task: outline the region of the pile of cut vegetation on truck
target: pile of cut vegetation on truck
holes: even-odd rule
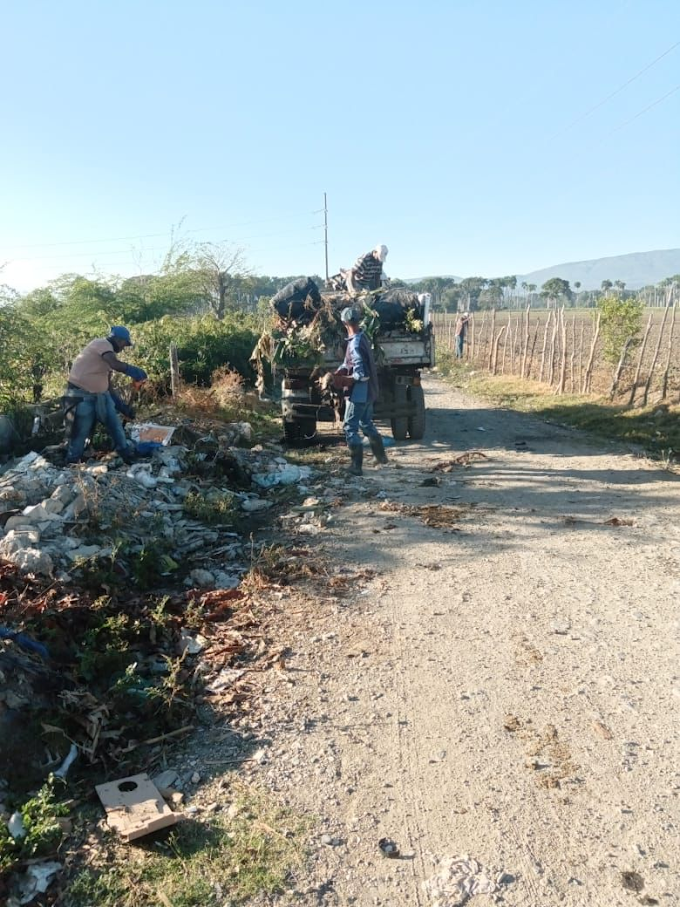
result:
[[[322,293],[312,278],[301,278],[282,289],[270,302],[276,317],[275,329],[260,336],[254,355],[262,377],[264,361],[270,362],[274,383],[281,382],[282,415],[286,439],[293,444],[314,439],[318,422],[334,422],[342,419],[344,400],[332,386],[329,376],[341,365],[344,358],[346,335],[339,316],[343,308],[351,306],[363,312],[363,328],[372,343],[379,374],[379,398],[375,408],[375,418],[390,421],[395,440],[421,439],[425,431],[425,404],[420,370],[434,366],[435,354],[429,294],[418,294],[402,289],[382,289],[353,295],[340,288],[330,289]]]

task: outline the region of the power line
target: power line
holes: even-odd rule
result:
[[[599,102],[590,108],[556,133],[551,136],[549,140],[550,141],[563,134],[587,118],[593,113],[603,106],[610,100],[617,95],[679,46],[680,46],[680,41],[678,41],[668,48],[661,54]]]
[[[602,137],[603,139],[622,129],[640,117],[649,110],[661,103],[680,89],[680,84],[679,84],[662,96],[641,110],[632,117],[617,126],[604,136]]]
[[[62,253],[63,254],[13,257],[10,261],[17,262],[44,261],[58,259],[88,258],[100,255],[109,256],[123,254],[130,254],[131,248],[113,250],[92,250],[84,252]],[[235,243],[244,243],[251,240],[258,240],[285,235],[290,235],[290,229],[263,234],[254,234],[243,237],[237,237],[229,242]],[[137,250],[142,255],[152,252],[167,251],[167,246],[147,248],[143,247]],[[317,226],[301,228],[305,231],[317,229]]]
[[[5,251],[11,251],[15,249],[45,248],[50,247],[73,245],[82,245],[109,242],[117,242],[150,238],[167,237],[171,231],[164,232],[132,235],[93,239],[26,244],[6,247]],[[188,233],[228,230],[237,227],[290,219],[291,216],[307,216],[307,213],[300,212],[295,215],[287,215],[235,223],[223,226],[194,228],[184,231]]]

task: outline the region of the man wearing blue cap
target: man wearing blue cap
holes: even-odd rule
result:
[[[112,389],[110,381],[112,372],[122,372],[138,383],[147,380],[147,373],[140,368],[125,363],[116,357],[126,347],[133,347],[129,330],[122,326],[111,327],[108,337],[93,340],[83,349],[74,362],[69,375],[66,395],[64,400],[68,441],[67,463],[76,463],[82,460],[86,439],[91,436],[96,421],[100,421],[107,428],[117,452],[127,464],[133,460],[118,412],[131,418],[134,414],[131,408],[124,403]]]
[[[387,464],[387,459],[382,438],[372,419],[373,405],[378,395],[378,374],[371,346],[360,326],[361,312],[351,307],[342,310],[340,318],[348,333],[348,342],[343,366],[334,374],[334,387],[344,390],[346,401],[343,427],[351,456],[350,474],[362,476],[363,456],[363,448],[359,428],[368,439],[376,462],[380,464]]]

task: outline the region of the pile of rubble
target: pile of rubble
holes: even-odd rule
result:
[[[205,562],[232,563],[240,551],[239,535],[233,531],[241,518],[269,509],[272,505],[265,493],[281,485],[304,485],[312,470],[287,463],[278,445],[246,449],[227,446],[222,438],[192,449],[179,445],[155,448],[149,461],[137,463],[128,468],[117,466],[117,460],[61,470],[43,456],[32,452],[10,467],[0,478],[0,527],[4,520],[4,536],[0,537],[0,558],[17,566],[23,573],[45,575],[69,582],[71,569],[86,560],[112,558],[123,539],[129,552],[138,555],[150,541],[161,542],[167,557],[190,577],[190,564],[202,573],[195,579],[195,585],[232,588],[239,569],[219,569],[212,577],[204,567]],[[193,516],[186,499],[203,502],[206,513],[217,499],[229,503],[234,515],[231,526],[209,524]],[[217,465],[207,479],[194,466]],[[234,487],[233,476],[241,487]]]

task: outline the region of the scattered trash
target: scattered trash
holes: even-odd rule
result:
[[[62,864],[54,861],[47,861],[49,862],[37,863],[28,866],[19,886],[19,903],[22,905],[28,904],[39,894],[45,893],[56,875],[62,868]]]
[[[167,447],[175,431],[175,427],[169,426],[164,426],[153,423],[136,423],[129,426],[131,439],[138,444],[151,443],[160,444]]]
[[[603,524],[614,527],[633,527],[636,525],[634,519],[613,517],[603,522],[605,523]]]
[[[173,813],[166,804],[157,788],[146,773],[142,773],[112,782],[96,786],[96,791],[106,811],[108,824],[119,833],[124,841],[128,842],[165,827],[177,824],[177,814]]]
[[[434,477],[425,478],[425,479],[419,483],[421,487],[436,487],[440,485],[440,480]]]
[[[78,756],[78,749],[76,745],[72,743],[69,752],[58,769],[54,773],[55,777],[64,779],[66,776],[70,767]]]
[[[178,644],[178,650],[180,654],[196,655],[202,652],[208,642],[207,638],[199,634],[192,635],[185,629],[180,630],[180,636]]]
[[[28,833],[25,827],[21,813],[15,811],[11,816],[7,824],[7,829],[14,840],[19,840],[25,837]]]
[[[467,855],[459,858],[446,858],[439,864],[437,874],[422,884],[423,889],[429,897],[432,907],[463,907],[472,897],[482,894],[495,894],[499,889],[502,874],[493,874]]]
[[[476,450],[467,451],[449,460],[437,462],[431,469],[432,472],[442,472],[446,473],[450,472],[457,467],[469,467],[475,459],[489,459],[487,455],[480,451]]]
[[[483,427],[479,427],[478,426],[477,431],[484,432],[488,431],[487,430],[487,429]]]
[[[378,842],[378,847],[383,856],[394,859],[400,857],[400,850],[397,844],[387,837],[383,837]]]

